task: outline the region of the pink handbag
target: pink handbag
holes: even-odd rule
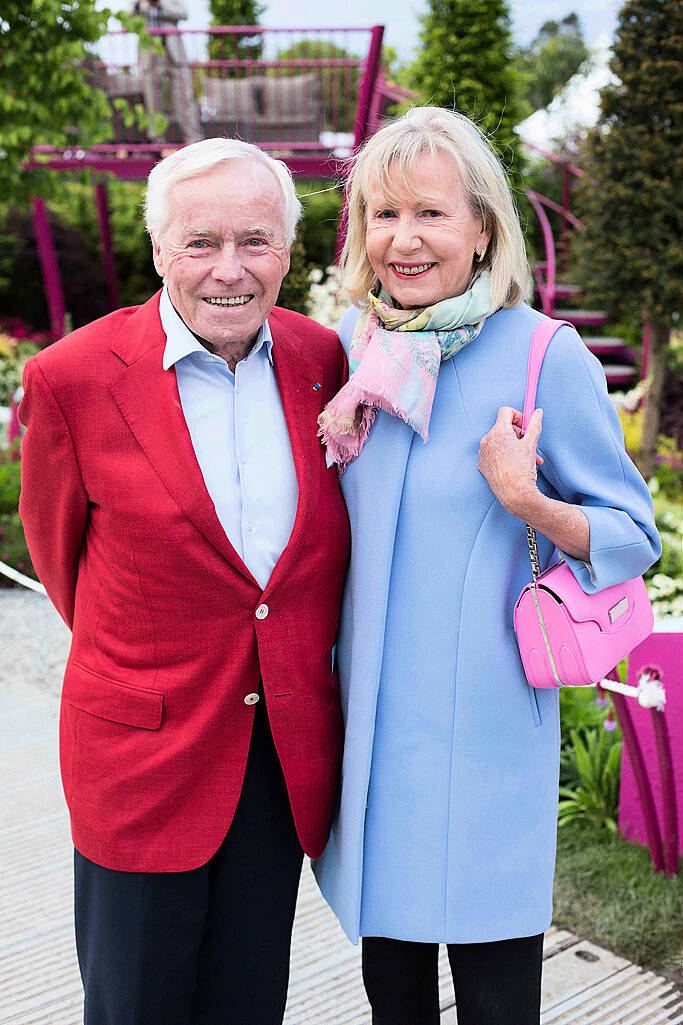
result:
[[[541,574],[535,529],[526,524],[533,580],[522,589],[514,609],[514,626],[526,677],[531,686],[541,688],[590,685],[599,682],[626,655],[652,632],[654,617],[644,580],[639,577],[589,595],[584,592],[563,558]],[[566,322],[545,320],[535,331],[530,348],[522,429],[524,433],[535,407],[538,379],[545,352],[556,331]]]

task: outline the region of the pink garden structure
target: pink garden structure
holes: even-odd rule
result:
[[[657,679],[664,689],[666,697],[665,706],[661,709],[644,707],[622,693],[611,693],[624,741],[621,778],[619,817],[619,830],[626,839],[648,846],[655,872],[665,871],[668,876],[679,875],[679,859],[683,851],[683,763],[680,756],[683,744],[683,632],[655,632],[630,653],[627,683],[635,688],[645,674]]]
[[[541,227],[544,246],[544,259],[535,262],[533,269],[536,293],[540,307],[546,315],[572,323],[578,330],[590,351],[600,359],[604,367],[608,385],[612,389],[622,390],[634,384],[638,375],[635,352],[621,338],[605,336],[598,332],[607,324],[608,318],[605,312],[575,307],[582,295],[582,288],[577,285],[558,281],[558,275],[564,277],[567,270],[569,249],[572,231],[582,231],[583,223],[571,212],[571,192],[573,183],[585,173],[570,161],[526,142],[527,148],[538,153],[562,169],[562,202],[558,203],[548,197],[529,189],[525,191]],[[643,347],[640,371],[641,380],[646,376],[649,350],[649,333],[646,327],[643,336]],[[557,247],[551,221],[553,214],[559,223],[559,238]]]
[[[112,139],[87,151],[36,146],[28,167],[46,166],[64,172],[89,170],[92,176],[109,308],[120,306],[116,265],[108,214],[106,174],[129,180],[143,180],[160,157],[198,137],[235,136],[253,142],[284,160],[296,176],[342,181],[347,157],[380,126],[389,106],[415,99],[414,93],[387,82],[381,69],[383,27],[331,29],[271,29],[258,26],[233,26],[203,30],[149,29],[158,46],[174,53],[174,63],[139,46],[137,35],[119,31],[105,36],[87,63],[91,81],[107,93],[114,111]],[[561,166],[563,179],[562,204],[529,189],[526,193],[542,228],[544,256],[534,267],[537,300],[544,313],[574,323],[592,352],[604,363],[609,388],[624,388],[636,382],[636,354],[619,338],[605,337],[601,332],[608,319],[604,312],[575,308],[582,289],[556,279],[566,271],[571,231],[583,228],[571,209],[571,188],[581,169],[549,152],[542,155]],[[66,312],[60,275],[44,201],[37,196],[33,201],[34,226],[54,338],[64,334]],[[143,110],[149,117],[144,129],[130,113]],[[150,115],[156,110],[166,122],[160,132]],[[641,375],[647,371],[647,340],[645,336]],[[345,226],[343,217],[336,251],[339,256]],[[551,220],[556,223],[557,248]]]
[[[327,29],[270,29],[259,26],[232,26],[201,30],[149,29],[165,47],[172,36],[176,55],[181,52],[181,73],[185,75],[186,93],[197,106],[190,120],[174,101],[174,86],[166,87],[164,57],[153,57],[151,66],[139,58],[137,35],[115,31],[101,40],[87,67],[93,83],[107,93],[115,110],[112,141],[85,149],[61,150],[45,146],[35,147],[28,167],[47,167],[64,172],[88,170],[92,173],[109,304],[113,310],[119,305],[118,286],[108,213],[106,174],[129,180],[144,180],[158,159],[188,142],[187,127],[192,124],[195,137],[234,136],[255,143],[285,161],[295,176],[335,180],[343,179],[343,161],[378,127],[382,96],[377,89],[384,27]],[[64,334],[65,307],[60,275],[44,200],[33,198],[34,227],[54,338]],[[126,113],[137,110],[163,114],[166,124],[159,133],[150,116],[143,130]],[[149,75],[162,78],[150,87]],[[150,95],[156,105],[150,110]]]

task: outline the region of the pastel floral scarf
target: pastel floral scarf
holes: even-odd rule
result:
[[[377,410],[382,409],[403,419],[426,442],[437,380],[441,362],[451,357],[478,336],[490,311],[490,271],[483,271],[463,295],[441,301],[424,309],[397,309],[392,305],[391,298],[382,288],[377,296],[372,291],[368,296],[370,306],[359,314],[349,352],[349,379],[319,416],[319,435],[326,446],[328,466],[337,463],[340,472],[359,455],[366,441]]]

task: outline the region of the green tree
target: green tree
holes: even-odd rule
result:
[[[610,67],[617,81],[601,90],[601,119],[587,139],[583,181],[577,190],[578,211],[587,228],[578,238],[580,274],[589,296],[618,318],[637,320],[644,312],[650,323],[650,381],[644,403],[642,434],[637,465],[647,480],[652,476],[658,437],[660,406],[671,325],[679,323],[683,301],[683,206],[683,68],[680,58],[683,42],[683,0],[629,0],[622,6]]]
[[[524,76],[524,98],[531,112],[546,107],[567,82],[588,61],[589,51],[585,43],[578,16],[572,12],[560,21],[548,21],[543,24],[529,47],[518,50],[518,61]]]
[[[210,0],[209,5],[212,26],[252,26],[259,25],[265,6],[256,0]],[[218,35],[212,38],[209,48],[209,55],[211,60],[256,60],[260,58],[263,46],[261,36]],[[245,73],[245,69],[239,75],[234,77],[240,77]]]
[[[303,245],[299,239],[295,239],[290,249],[290,268],[282,283],[278,296],[277,305],[296,312],[307,314],[308,308],[310,285],[309,273],[311,268]]]
[[[111,129],[110,111],[104,92],[89,86],[83,65],[88,56],[87,49],[105,33],[110,11],[95,9],[95,0],[4,0],[0,15],[0,196],[23,203],[31,191],[46,193],[51,186],[46,172],[28,173],[22,169],[35,144],[47,144],[63,148],[86,147],[109,138]]]
[[[522,78],[512,58],[513,51],[509,13],[506,0],[429,0],[428,10],[422,18],[421,47],[411,69],[410,86],[419,92],[424,103],[458,110],[472,118],[489,136],[507,167],[519,166],[519,141],[512,128],[521,120]]]
[[[23,205],[30,194],[47,195],[56,191],[59,177],[45,169],[27,171],[23,168],[35,145],[50,145],[62,149],[84,149],[112,139],[112,111],[104,91],[91,85],[95,56],[94,44],[106,33],[110,10],[96,8],[96,0],[3,0],[0,10],[0,195],[3,202]],[[143,47],[155,44],[144,34],[144,19],[118,14],[117,18],[126,29],[139,33]],[[129,111],[124,100],[114,101],[126,124],[136,122],[142,129],[148,121],[141,107]]]

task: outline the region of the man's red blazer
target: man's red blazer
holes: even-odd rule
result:
[[[205,486],[182,412],[174,370],[161,369],[165,340],[159,317],[159,294],[141,307],[120,310],[77,331],[38,354],[26,366],[20,417],[27,429],[23,442],[20,510],[33,563],[54,604],[74,634],[63,686],[60,727],[60,760],[75,847],[102,867],[127,871],[180,871],[203,865],[217,849],[231,824],[242,786],[255,708],[244,700],[262,687],[301,845],[312,858],[320,855],[326,843],[337,794],[342,742],[338,679],[331,660],[350,542],[348,518],[334,469],[327,469],[317,433],[317,416],[343,383],[347,363],[336,335],[302,316],[275,307],[270,316],[274,362],[299,485],[299,501],[292,535],[263,593],[227,539]]]

